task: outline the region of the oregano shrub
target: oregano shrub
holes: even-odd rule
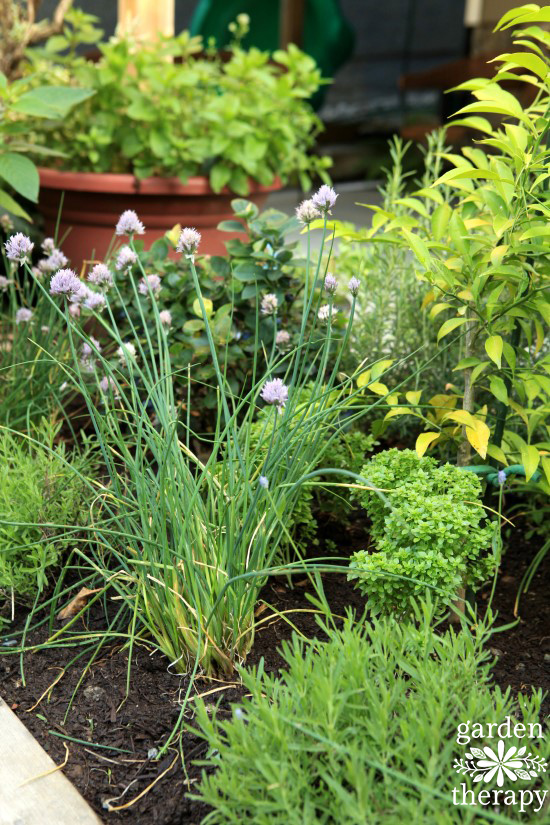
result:
[[[356,491],[353,495],[365,509],[372,523],[371,536],[374,552],[360,550],[351,557],[349,579],[357,581],[357,587],[368,596],[368,605],[372,613],[408,613],[411,597],[422,595],[428,586],[444,601],[451,599],[464,584],[474,585],[486,579],[495,566],[494,555],[487,555],[495,528],[485,517],[485,511],[480,500],[482,485],[476,474],[449,464],[440,465],[431,457],[419,457],[415,451],[391,449],[378,454],[363,466],[361,475],[384,493],[384,499],[371,489]]]

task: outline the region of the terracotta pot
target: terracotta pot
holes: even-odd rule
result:
[[[177,178],[154,177],[140,180],[129,174],[79,173],[40,168],[40,196],[39,205],[44,218],[46,236],[53,236],[62,202],[61,219],[58,238],[62,238],[70,230],[62,244],[63,251],[70,259],[73,267],[80,269],[83,261],[103,259],[113,239],[115,225],[121,213],[127,209],[134,209],[146,227],[143,239],[147,247],[177,224],[194,227],[202,233],[201,254],[225,254],[224,241],[240,235],[218,231],[216,227],[220,221],[232,218],[231,200],[238,196],[226,189],[214,194],[206,177],[191,177],[184,186]],[[272,185],[266,186],[250,181],[250,193],[245,197],[261,208],[270,192],[282,188],[278,178]]]

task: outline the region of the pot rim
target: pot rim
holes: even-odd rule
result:
[[[185,185],[176,177],[163,178],[158,176],[140,179],[131,174],[125,173],[116,174],[112,173],[78,172],[53,169],[46,167],[38,167],[41,187],[53,189],[136,195],[179,195],[183,196],[198,195],[216,196],[221,195],[247,198],[248,196],[240,196],[225,187],[218,193],[214,192],[206,176],[192,176]],[[277,176],[271,185],[263,185],[249,178],[249,195],[257,193],[276,191],[282,188],[282,181]]]

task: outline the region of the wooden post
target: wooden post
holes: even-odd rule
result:
[[[281,0],[280,11],[280,30],[279,45],[281,49],[285,49],[289,43],[293,43],[300,47],[303,45],[303,31],[305,11],[305,0]]]
[[[169,36],[174,36],[175,16],[175,0],[118,0],[118,24],[121,32],[131,32],[137,36],[146,39],[159,33]]]

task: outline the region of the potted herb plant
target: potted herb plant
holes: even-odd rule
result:
[[[47,233],[53,234],[63,195],[60,234],[71,228],[63,249],[75,263],[92,253],[103,257],[112,239],[112,227],[121,211],[134,208],[148,229],[147,238],[149,244],[177,223],[190,223],[202,232],[204,252],[223,253],[222,236],[217,234],[216,225],[231,214],[231,200],[237,193],[260,205],[270,191],[279,187],[292,175],[298,175],[303,186],[309,186],[312,174],[325,178],[329,160],[310,153],[321,124],[307,101],[322,81],[314,61],[293,46],[272,56],[257,49],[243,50],[238,37],[224,55],[203,48],[202,40],[185,32],[175,37],[160,36],[152,42],[140,42],[129,34],[99,44],[99,57],[95,62],[78,55],[74,47],[80,35],[70,13],[65,34],[33,58],[35,70],[50,81],[93,88],[95,95],[60,125],[45,124],[31,136],[37,147],[46,145],[63,153],[63,158],[40,170],[42,207]]]

